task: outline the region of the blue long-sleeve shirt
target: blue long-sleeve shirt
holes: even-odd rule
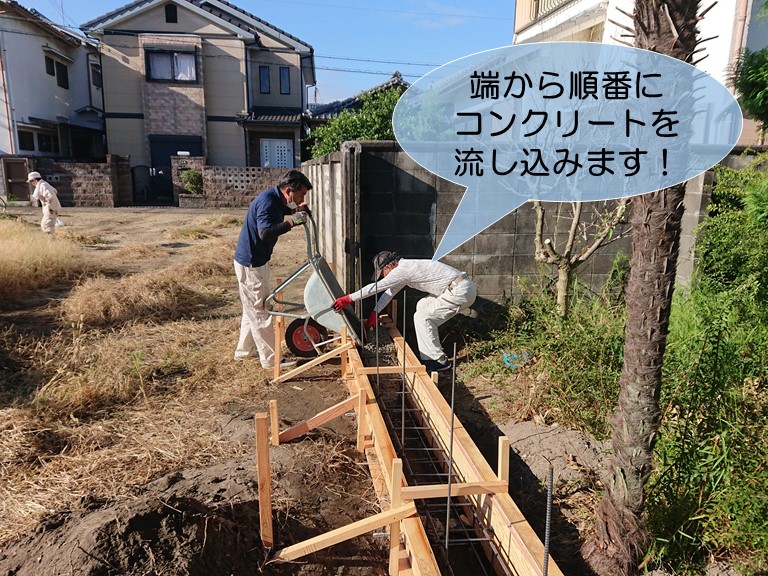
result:
[[[282,195],[277,187],[273,187],[258,194],[250,204],[239,237],[234,257],[235,261],[244,266],[260,267],[269,262],[278,237],[291,229],[291,223],[285,220],[285,216],[293,211],[284,204]]]

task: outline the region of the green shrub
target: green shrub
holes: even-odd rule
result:
[[[553,408],[558,414],[558,421],[587,431],[598,438],[605,438],[609,433],[608,419],[615,405],[618,394],[618,380],[622,366],[625,316],[623,306],[611,304],[609,300],[587,293],[580,293],[575,287],[570,317],[564,319],[556,312],[554,299],[543,291],[530,292],[518,306],[510,306],[507,327],[492,333],[492,338],[471,346],[470,355],[475,360],[467,371],[468,376],[479,374],[492,375],[507,374],[522,370],[528,378],[544,389],[538,395],[545,404],[539,407],[541,412]],[[528,363],[521,368],[511,368],[504,361],[504,354],[526,356]]]
[[[764,387],[768,377],[768,325],[762,320],[763,312],[754,300],[754,291],[742,288],[733,291],[707,292],[700,290],[693,294],[676,295],[665,359],[665,381],[661,401],[664,412],[656,453],[657,469],[650,484],[648,502],[649,524],[657,539],[654,552],[657,561],[675,566],[682,574],[684,567],[692,571],[712,557],[727,557],[743,564],[747,573],[768,569],[768,533],[764,528],[768,515],[768,396]]]
[[[181,174],[181,180],[183,188],[190,194],[203,194],[204,189],[202,173],[195,170],[188,169],[183,171]]]

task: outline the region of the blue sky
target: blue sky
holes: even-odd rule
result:
[[[482,0],[473,2],[417,0],[390,0],[386,3],[359,0],[228,0],[241,8],[312,45],[315,51],[318,81],[316,90],[309,89],[309,98],[323,103],[351,96],[386,81],[396,69],[411,83],[434,67],[473,53],[512,44],[514,16],[514,0]],[[55,22],[71,27],[75,27],[127,4],[128,0],[18,0],[24,7],[36,9]]]

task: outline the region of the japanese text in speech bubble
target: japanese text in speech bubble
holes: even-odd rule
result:
[[[634,48],[593,43],[557,42],[505,47],[471,55],[437,68],[414,83],[400,98],[393,116],[393,129],[401,148],[419,164],[448,180],[467,188],[433,258],[441,258],[527,201],[596,201],[639,195],[686,181],[715,165],[733,148],[741,133],[742,115],[736,100],[723,85],[704,72],[671,57]]]

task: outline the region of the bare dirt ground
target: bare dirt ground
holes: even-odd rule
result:
[[[266,412],[269,399],[277,399],[282,426],[301,421],[344,398],[346,389],[333,362],[312,370],[294,381],[275,386],[257,363],[232,359],[239,327],[240,307],[230,262],[244,210],[212,211],[144,208],[66,209],[58,236],[82,245],[86,264],[83,275],[1,307],[0,434],[4,434],[0,460],[0,575],[227,574],[386,574],[386,539],[369,534],[290,564],[271,564],[260,540],[253,427],[255,412]],[[501,395],[492,380],[458,378],[455,411],[493,464],[499,434],[510,438],[514,453],[510,490],[536,530],[543,536],[548,466],[552,464],[555,483],[552,554],[566,574],[587,574],[578,556],[579,535],[589,529],[589,513],[603,448],[574,432],[554,426],[541,415],[537,421],[515,422],[527,382]],[[379,510],[364,459],[354,450],[354,418],[342,417],[298,440],[270,450],[274,496],[273,519],[278,548],[369,516]],[[93,309],[104,304],[92,293],[79,322],[71,312],[93,277],[104,283],[90,285],[94,291],[129,291],[134,280],[146,291],[170,277],[190,290],[181,293],[176,314],[157,315],[149,307],[117,321],[114,307],[98,315]],[[307,259],[304,236],[295,231],[280,239],[271,265],[273,278],[285,278]],[[10,213],[35,225],[40,218],[37,208],[12,208]],[[441,381],[441,389],[447,394],[451,382]]]

